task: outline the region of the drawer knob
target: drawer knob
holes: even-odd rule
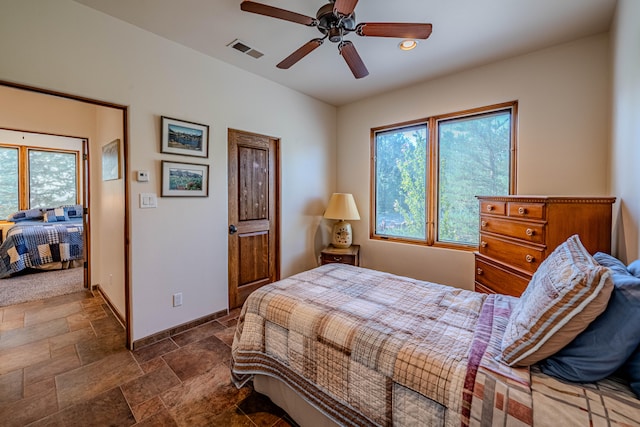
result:
[[[529,236],[533,236],[534,234],[534,230],[530,228],[527,228],[526,231],[526,235]]]
[[[333,259],[335,262],[339,262],[342,261],[342,257],[338,257],[334,256]]]
[[[489,204],[486,207],[487,211],[492,211],[494,207],[493,205]]]
[[[522,215],[526,214],[527,211],[526,210],[524,207],[520,207],[518,208],[518,212],[521,216]]]
[[[487,226],[487,222],[485,221],[481,221],[481,225],[482,227],[486,227]]]
[[[530,263],[534,262],[535,258],[531,255],[527,254],[525,258],[526,262]]]
[[[477,268],[477,275],[483,275],[484,272],[483,272],[482,268]]]
[[[480,245],[484,248],[488,246],[487,242],[486,241],[482,241]]]

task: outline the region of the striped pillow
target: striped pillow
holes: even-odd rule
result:
[[[592,322],[606,307],[613,288],[610,270],[598,264],[583,246],[576,234],[558,247],[542,262],[513,311],[502,339],[502,360],[510,366],[528,366],[554,354],[570,342]]]

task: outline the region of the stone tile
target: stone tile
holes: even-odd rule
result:
[[[87,400],[67,408],[60,412],[59,418],[65,426],[132,426],[136,421],[119,387],[115,387]]]
[[[9,331],[15,329],[22,328],[24,325],[24,321],[23,317],[19,319],[17,319],[4,321],[0,323],[0,332]]]
[[[149,360],[149,361],[142,363],[140,363],[140,367],[141,367],[144,373],[149,373],[157,369],[159,369],[163,367],[168,366],[162,357],[157,357],[157,358]]]
[[[42,340],[21,346],[0,351],[0,375],[35,364],[50,358],[50,350],[48,340]]]
[[[161,399],[169,409],[170,413],[179,425],[215,425],[212,421],[230,407],[246,398],[251,391],[248,386],[238,390],[231,381],[229,365],[221,364],[205,374],[191,378],[182,384],[167,391],[161,395]]]
[[[83,310],[82,312],[76,313],[67,317],[68,326],[70,331],[74,331],[88,327],[91,327],[91,322]]]
[[[36,308],[25,311],[24,321],[25,327],[39,323],[47,322],[55,319],[66,318],[66,317],[76,313],[82,312],[82,305],[77,300],[69,303],[49,307],[45,310],[38,308]]]
[[[219,339],[230,347],[232,346],[233,341],[236,329],[235,327],[229,327],[216,332],[214,335]]]
[[[136,424],[136,427],[173,427],[178,425],[166,409]]]
[[[24,377],[25,385],[33,384],[49,378],[53,378],[55,375],[80,367],[80,361],[76,353],[70,348],[74,352],[66,351],[58,355],[58,356],[27,367],[24,370]]]
[[[241,312],[241,307],[240,307],[230,311],[228,314],[217,319],[216,320],[224,326],[227,327],[231,326],[235,326],[237,324],[237,320]]]
[[[90,340],[95,338],[95,334],[91,326],[86,328],[72,331],[50,338],[49,341],[52,351],[56,351],[62,348],[81,342]]]
[[[0,405],[1,405],[21,399],[23,392],[23,369],[19,369],[0,376]]]
[[[91,323],[95,331],[97,336],[99,337],[117,334],[125,334],[125,329],[116,318],[109,310],[105,316],[99,319],[92,320]]]
[[[167,338],[150,345],[134,350],[133,353],[136,359],[139,363],[143,363],[150,360],[175,350],[179,348],[171,339]]]
[[[109,355],[118,353],[124,351],[126,348],[126,339],[124,333],[119,333],[121,334],[99,337],[101,338],[96,337],[78,342],[76,346],[82,365],[86,365],[97,361]]]
[[[0,418],[4,427],[23,426],[57,412],[58,408],[55,390],[52,390],[43,394],[36,395],[16,401],[7,405],[0,406]]]
[[[190,344],[175,351],[165,354],[163,358],[180,379],[183,381],[189,378],[205,373],[217,365],[226,361],[230,360],[231,356],[230,348],[216,337],[212,336]]]
[[[224,329],[218,322],[212,321],[199,326],[198,326],[176,335],[174,335],[170,338],[179,346],[184,346],[191,343],[213,335],[218,332],[222,331]]]
[[[65,304],[70,302],[79,301],[83,301],[88,298],[92,298],[92,293],[86,289],[85,291],[81,291],[49,298],[43,300],[43,304],[45,307]]]
[[[20,319],[24,319],[24,314],[27,310],[44,306],[44,300],[38,300],[10,306],[4,308],[3,321],[4,322],[11,320]]]
[[[55,391],[55,382],[53,377],[42,380],[40,382],[29,384],[25,384],[24,389],[24,396],[25,398],[51,391]]]
[[[95,320],[103,318],[107,316],[107,312],[103,309],[102,305],[97,305],[93,306],[94,305],[90,306],[84,307],[84,311],[86,315],[89,320]]]
[[[166,408],[158,395],[146,401],[132,406],[130,400],[129,402],[130,406],[135,417],[138,422],[153,416],[159,413],[165,411],[166,413]]]
[[[103,392],[141,375],[142,371],[131,355],[129,351],[124,350],[108,356],[103,359],[77,369],[55,376],[59,405],[63,408],[80,403]]]
[[[255,425],[250,418],[244,414],[236,407],[231,407],[211,419],[211,425],[219,426],[240,427],[255,427]]]
[[[2,338],[0,341],[0,351],[8,348],[12,348],[59,335],[68,332],[68,326],[65,318],[61,318],[33,325],[18,329],[14,329],[3,333]]]
[[[169,367],[165,365],[122,385],[121,388],[126,399],[131,406],[138,405],[150,399],[171,388],[180,384],[180,381],[174,372]]]
[[[241,412],[249,417],[253,423],[260,427],[269,427],[273,425],[282,417],[287,413],[276,405],[267,397],[254,391],[243,400],[237,404],[237,406]]]

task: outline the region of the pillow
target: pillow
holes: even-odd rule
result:
[[[625,373],[628,375],[630,386],[633,391],[640,400],[640,344],[631,356],[626,362],[624,368]]]
[[[63,206],[64,209],[66,214],[67,214],[68,218],[81,218],[83,213],[83,209],[82,205],[66,205],[68,206]]]
[[[576,234],[555,249],[541,264],[514,308],[505,330],[501,344],[502,360],[510,366],[528,366],[545,358],[559,350],[571,341],[581,332],[605,309],[613,287],[610,270],[598,264],[583,246]]]
[[[34,208],[27,210],[21,210],[14,213],[9,216],[7,220],[13,222],[17,222],[27,220],[39,220],[43,218],[43,211],[39,208]]]
[[[580,382],[592,382],[600,380],[612,374],[621,367],[632,354],[640,342],[640,279],[631,275],[625,268],[625,274],[616,273],[612,275],[614,287],[606,310],[591,323],[586,329],[564,348],[540,363],[541,370],[546,374],[569,381]],[[638,373],[638,387],[640,387],[640,358],[639,356]]]
[[[624,263],[618,259],[608,254],[602,252],[598,252],[593,255],[593,258],[601,265],[610,268],[612,271],[612,273],[616,273],[624,275],[628,275],[629,273]]]
[[[44,218],[45,222],[57,222],[68,221],[69,219],[64,209],[62,208],[57,208],[53,209],[48,209],[45,213]]]
[[[640,259],[633,261],[627,268],[628,272],[632,275],[638,278],[640,278]]]

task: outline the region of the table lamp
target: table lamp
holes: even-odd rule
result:
[[[352,193],[334,193],[331,197],[327,208],[324,214],[324,218],[339,220],[333,225],[332,236],[332,245],[337,248],[349,248],[352,243],[352,229],[351,224],[346,220],[359,220],[360,218]]]

